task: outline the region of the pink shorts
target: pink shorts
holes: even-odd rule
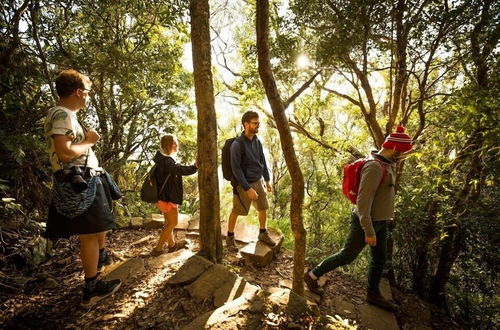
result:
[[[169,213],[170,211],[178,209],[178,205],[174,203],[166,201],[164,201],[159,200],[156,204],[160,210],[164,213]]]

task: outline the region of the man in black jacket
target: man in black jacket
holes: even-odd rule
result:
[[[266,194],[272,191],[271,185],[269,184],[270,178],[261,142],[256,135],[258,132],[260,124],[258,112],[248,111],[242,116],[242,123],[244,130],[241,135],[231,146],[231,166],[234,178],[237,182],[233,197],[233,207],[229,217],[228,226],[228,231],[226,239],[226,245],[228,249],[237,250],[234,234],[234,230],[238,215],[247,216],[252,203],[258,212],[260,229],[258,239],[263,242],[271,246],[275,246],[275,242],[270,238],[266,228],[266,212],[269,207]],[[264,180],[266,186],[264,189]]]

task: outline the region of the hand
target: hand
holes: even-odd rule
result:
[[[97,142],[100,138],[100,136],[96,131],[92,130],[87,130],[85,133],[85,140],[93,145],[97,143]]]
[[[266,184],[267,192],[270,193],[272,192],[272,187],[269,182],[266,181]]]
[[[246,192],[248,196],[251,200],[256,200],[258,199],[258,195],[254,189],[252,188],[250,188],[250,189],[246,191]]]
[[[373,247],[376,246],[377,241],[376,236],[365,236],[365,242],[368,244]]]

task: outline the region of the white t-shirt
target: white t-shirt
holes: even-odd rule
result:
[[[69,168],[73,166],[84,166],[87,156],[87,152],[69,162],[64,163],[59,160],[56,153],[54,144],[53,135],[66,135],[72,138],[71,144],[77,144],[82,143],[85,139],[85,133],[76,116],[76,112],[61,106],[57,106],[49,109],[45,122],[45,135],[49,152],[49,156],[53,172],[55,172],[63,168]],[[94,169],[99,169],[99,163],[91,147],[88,151],[87,167]]]

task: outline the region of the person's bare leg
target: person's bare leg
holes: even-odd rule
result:
[[[173,231],[178,222],[178,209],[176,208],[171,210],[167,213],[164,212],[165,224],[161,233],[155,249],[158,251],[162,250],[166,241],[169,247],[173,247],[175,244],[175,240],[174,236]]]
[[[259,213],[258,214],[260,229],[266,229],[266,226],[267,214],[266,210],[261,210],[257,212]]]
[[[84,273],[86,278],[91,278],[97,276],[97,269],[99,253],[99,242],[98,235],[103,234],[104,233],[95,233],[89,234],[79,235],[80,243],[80,254],[82,262]]]
[[[101,249],[105,248],[105,242],[106,236],[106,232],[102,232],[97,234],[98,238],[99,249]]]
[[[229,216],[228,223],[228,232],[234,232],[235,227],[238,216],[238,215],[232,212],[231,212]]]

